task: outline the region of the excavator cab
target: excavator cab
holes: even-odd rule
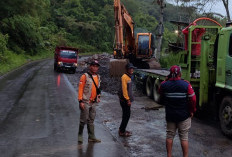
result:
[[[139,59],[148,59],[152,57],[154,53],[155,47],[154,36],[150,33],[138,33],[137,35],[136,48],[137,46],[136,54],[136,58]]]

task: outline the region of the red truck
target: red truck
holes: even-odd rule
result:
[[[54,59],[54,70],[58,72],[62,70],[67,70],[73,73],[77,72],[76,71],[78,58],[78,52],[79,52],[77,48],[67,47],[62,46],[58,46],[55,48]]]

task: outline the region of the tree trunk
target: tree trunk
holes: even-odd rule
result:
[[[229,21],[231,21],[230,16],[228,5],[229,5],[228,2],[229,4],[228,0],[222,0],[223,3],[225,8],[228,20]]]
[[[160,18],[158,34],[157,39],[157,51],[155,56],[158,61],[160,58],[161,49],[162,45],[163,31],[164,27],[163,29],[163,21],[164,11],[165,5],[164,0],[159,0],[159,3],[158,3],[160,6]]]

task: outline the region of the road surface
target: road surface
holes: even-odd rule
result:
[[[20,68],[0,78],[0,156],[5,157],[103,157],[125,157],[129,156],[142,157],[166,157],[165,140],[165,120],[164,107],[157,110],[145,110],[144,107],[148,105],[154,105],[153,101],[145,96],[136,94],[135,101],[132,105],[132,111],[131,118],[127,128],[133,132],[133,136],[126,138],[118,137],[118,129],[121,119],[121,109],[116,95],[111,94],[103,91],[101,101],[97,107],[96,128],[96,136],[102,140],[102,143],[92,144],[88,144],[87,139],[87,129],[84,130],[84,145],[78,145],[77,141],[77,137],[79,118],[79,111],[77,99],[77,86],[80,76],[83,72],[84,67],[79,67],[76,74],[62,73],[53,72],[53,60],[43,60],[45,61],[34,62]],[[213,121],[201,120],[194,118],[192,122],[192,126],[189,137],[189,157],[228,157],[232,156],[232,140],[222,135],[218,123]],[[173,157],[178,157],[182,156],[181,149],[178,136],[174,139],[173,153]]]
[[[102,142],[95,144],[88,144],[87,139],[87,129],[84,130],[84,145],[78,145],[77,138],[79,119],[80,112],[79,111],[77,97],[77,92],[72,86],[64,73],[57,73],[52,70],[53,62],[50,60],[46,60],[41,62],[35,62],[21,68],[5,76],[1,77],[0,86],[0,115],[1,119],[0,128],[0,156],[3,157],[86,157],[102,157],[107,156],[116,157],[127,156],[125,149],[110,133],[103,124],[96,121],[96,136],[101,138]]]

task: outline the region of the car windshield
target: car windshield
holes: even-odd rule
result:
[[[77,55],[75,51],[65,50],[61,50],[60,52],[60,56],[63,58],[69,58],[71,59],[74,58],[72,59],[77,58]]]

